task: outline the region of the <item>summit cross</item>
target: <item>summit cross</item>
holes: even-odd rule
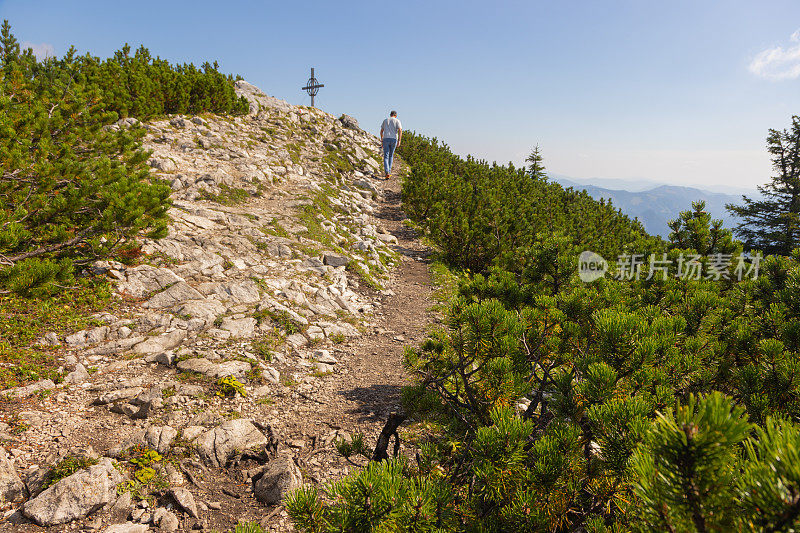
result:
[[[306,84],[306,86],[301,88],[301,89],[306,91],[311,97],[311,107],[314,107],[314,97],[318,92],[320,87],[324,87],[324,84],[319,84],[317,80],[314,75],[314,69],[312,66],[311,71],[311,75]]]

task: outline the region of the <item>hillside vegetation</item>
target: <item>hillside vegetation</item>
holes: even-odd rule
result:
[[[416,382],[403,392],[418,452],[412,461],[400,457],[376,464],[322,491],[312,488],[299,491],[289,503],[290,513],[303,531],[647,531],[792,531],[800,515],[800,427],[793,422],[800,413],[800,304],[800,254],[763,258],[756,276],[755,262],[736,263],[741,246],[697,204],[677,218],[669,242],[647,236],[641,227],[606,205],[547,182],[537,153],[528,171],[460,159],[437,141],[406,135],[401,153],[412,169],[403,189],[407,212],[459,277],[443,326],[418,348],[408,349],[405,362]],[[625,253],[656,254],[672,266],[650,272],[646,259],[640,275],[582,283],[575,268],[578,254],[587,248],[610,258]],[[702,276],[681,278],[676,270],[691,255],[701,256]],[[730,267],[714,271],[714,257],[734,258]]]
[[[132,56],[128,45],[106,61],[90,55],[78,56],[73,48],[62,58],[37,61],[30,50],[22,51],[6,20],[0,36],[0,217],[0,291],[31,295],[49,294],[71,284],[75,265],[114,253],[135,235],[158,237],[165,234],[170,190],[168,185],[150,176],[147,151],[140,149],[144,128],[111,126],[121,118],[129,117],[123,126],[139,126],[138,121],[171,113],[202,113],[242,114],[250,109],[246,99],[236,96],[232,77],[218,73],[216,65],[174,65],[150,55],[143,46]]]

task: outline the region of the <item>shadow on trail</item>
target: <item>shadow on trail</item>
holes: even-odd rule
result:
[[[389,190],[385,190],[385,199],[375,217],[385,220],[402,221],[405,217],[402,207],[401,198],[401,194],[397,192]]]
[[[368,387],[358,387],[348,390],[340,391],[339,394],[349,401],[359,404],[349,412],[358,418],[359,422],[385,422],[389,412],[399,409],[400,403],[400,392],[402,388],[400,385],[386,384],[374,384]]]
[[[395,252],[412,258],[420,261],[424,263],[430,263],[431,259],[431,253],[427,251],[421,251],[414,248],[410,248],[399,245],[393,245],[392,248]]]

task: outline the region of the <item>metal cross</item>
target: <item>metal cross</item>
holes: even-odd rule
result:
[[[325,86],[323,84],[319,84],[317,79],[314,76],[314,69],[312,66],[311,71],[311,75],[307,82],[305,87],[301,88],[301,89],[306,91],[311,97],[311,107],[314,107],[314,97],[318,92],[320,88]]]

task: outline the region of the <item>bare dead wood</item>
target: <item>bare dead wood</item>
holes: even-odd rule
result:
[[[61,243],[43,247],[7,258],[10,262],[15,262],[29,258],[35,257],[60,250],[80,243],[92,232],[92,228],[87,228],[71,239]]]
[[[392,412],[389,416],[387,421],[379,437],[371,461],[381,461],[389,458],[388,451],[388,447],[392,436],[395,436],[394,456],[398,456],[400,441],[397,429],[402,422],[408,417],[403,413]]]

